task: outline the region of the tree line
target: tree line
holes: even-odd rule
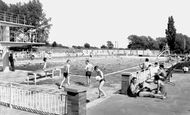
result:
[[[172,54],[173,53],[190,53],[190,37],[181,33],[177,33],[174,24],[174,20],[172,16],[171,15],[168,19],[167,29],[165,31],[166,36],[164,37],[159,37],[155,39],[154,39],[149,36],[142,36],[132,35],[128,36],[129,43],[128,48],[131,49],[151,49],[151,50],[153,49],[162,51],[164,47],[165,47],[167,43]]]
[[[79,46],[73,45],[72,48],[79,49],[85,49],[83,48],[88,49],[99,49],[98,47],[94,46],[92,46],[88,43],[85,43],[84,46]],[[51,44],[48,42],[46,42],[46,46],[55,47],[69,48],[70,47],[64,46],[63,45],[58,43],[55,41]],[[106,42],[107,44],[106,45],[102,45],[100,48],[103,49],[114,49],[114,45],[113,45],[112,41],[108,41]]]

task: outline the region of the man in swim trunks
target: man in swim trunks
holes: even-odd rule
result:
[[[86,65],[85,70],[86,72],[85,76],[86,74],[86,78],[87,86],[89,86],[91,82],[91,80],[90,80],[93,70],[93,65],[89,63],[89,60],[87,60],[85,61]]]
[[[70,83],[70,75],[69,77],[70,71],[70,62],[72,62],[68,59],[66,62],[66,63],[62,69],[61,67],[61,74],[63,77],[63,79],[59,88],[61,89],[63,84],[66,78],[67,80],[67,84],[69,87]]]

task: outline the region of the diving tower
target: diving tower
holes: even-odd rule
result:
[[[3,69],[4,72],[9,71],[9,51],[10,53],[9,48],[12,47],[17,47],[29,45],[43,45],[44,43],[37,42],[37,34],[33,31],[26,32],[28,33],[26,34],[21,32],[15,33],[17,32],[11,33],[10,27],[11,28],[29,28],[33,29],[34,27],[34,26],[26,24],[25,16],[24,15],[16,14],[5,12],[0,11],[0,50],[2,50]],[[10,35],[13,34],[13,36]]]
[[[165,47],[164,46],[162,52],[156,57],[159,57],[165,53],[167,53],[168,56],[170,56],[170,50],[168,44],[166,44]]]

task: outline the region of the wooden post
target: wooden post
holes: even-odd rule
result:
[[[67,94],[67,114],[70,115],[86,115],[86,89],[85,89],[82,87],[75,86],[75,87],[73,86],[69,86],[71,87],[66,88]]]
[[[130,84],[130,79],[131,73],[123,73],[122,76],[121,89],[121,94],[127,95],[127,91]]]

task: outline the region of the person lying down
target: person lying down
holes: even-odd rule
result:
[[[161,94],[157,94],[152,90],[150,88],[146,87],[143,86],[143,83],[139,83],[137,82],[137,78],[135,77],[134,76],[131,80],[129,89],[128,90],[128,95],[132,97],[138,97],[136,96],[143,97],[148,97],[155,98],[164,99],[167,97]]]

